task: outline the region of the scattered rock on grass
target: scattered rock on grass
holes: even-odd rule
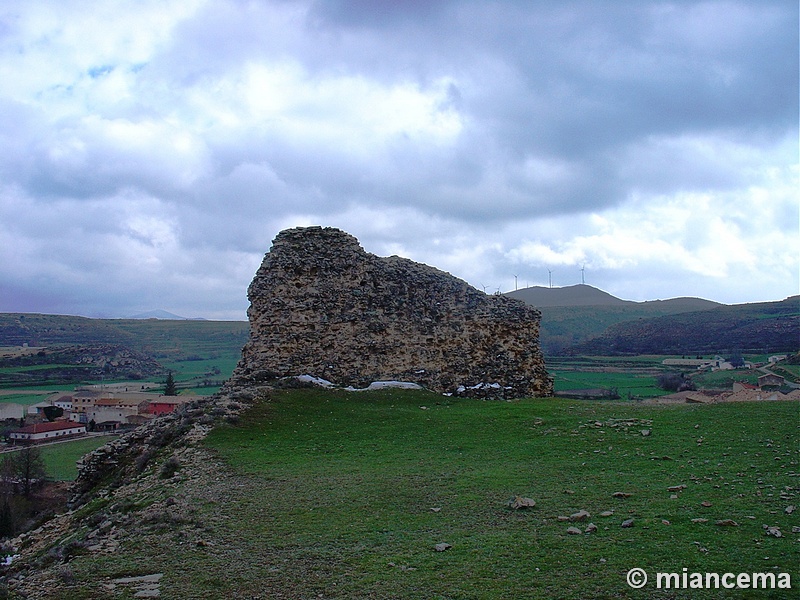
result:
[[[599,514],[600,517],[609,517],[613,515],[615,511],[611,510],[607,510],[600,513]]]
[[[739,526],[737,522],[731,519],[721,519],[723,520],[719,520],[714,523],[718,526],[735,526],[733,527]]]
[[[438,552],[443,552],[448,550],[452,548],[452,545],[448,543],[440,543],[435,545],[434,549]]]
[[[787,506],[785,510],[784,509],[785,514],[791,514],[795,511],[796,507],[794,505],[790,505],[788,506]]]
[[[766,535],[778,538],[782,537],[782,533],[779,527],[775,526],[770,527],[770,526],[765,525],[763,526]]]
[[[585,531],[587,534],[596,532],[599,528],[593,523],[589,523],[586,528]]]
[[[587,520],[590,516],[589,512],[585,510],[581,510],[577,512],[570,515],[569,520],[573,522],[578,522]]]
[[[632,518],[625,520],[621,523],[621,527],[626,528],[634,527],[633,526],[634,520],[635,519]]]
[[[515,510],[531,508],[535,507],[536,503],[533,499],[519,496],[515,496],[508,504],[510,508]]]
[[[566,534],[573,535],[579,535],[582,533],[580,529],[576,527],[572,526],[566,530]]]
[[[631,496],[633,494],[625,492],[617,491],[612,494],[612,497],[617,498],[627,498]]]

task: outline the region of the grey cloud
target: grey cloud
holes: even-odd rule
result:
[[[28,200],[25,213],[7,218],[0,231],[29,240],[41,273],[48,254],[84,282],[43,286],[52,294],[65,289],[56,307],[92,302],[85,290],[116,277],[84,275],[95,267],[140,281],[127,255],[92,251],[78,244],[155,244],[142,230],[150,218],[175,238],[154,256],[154,272],[169,282],[174,269],[199,276],[215,252],[238,261],[262,254],[279,226],[309,221],[355,228],[372,248],[404,247],[408,253],[463,269],[472,239],[487,240],[472,268],[486,280],[518,267],[503,261],[510,237],[562,239],[572,231],[537,233],[535,222],[622,207],[634,196],[646,198],[693,192],[727,194],[759,185],[762,170],[786,168],[786,139],[796,138],[798,105],[798,5],[785,2],[551,2],[511,1],[499,2],[235,1],[207,3],[170,30],[145,61],[111,60],[100,52],[92,63],[59,75],[59,82],[29,97],[0,93],[0,174],[6,187]],[[408,130],[371,136],[333,121],[345,113],[355,129],[361,124],[340,106],[325,106],[316,96],[319,83],[345,80],[386,91],[407,85],[422,94],[444,89],[434,110],[459,117],[462,129],[440,143]],[[290,98],[290,109],[249,122],[235,90],[248,65],[290,65],[307,97]],[[249,278],[220,264],[221,278],[205,277],[209,296],[221,305],[242,294],[224,290]],[[19,29],[13,24],[0,31],[0,66],[18,42]],[[21,274],[10,294],[43,306]],[[108,303],[125,304],[123,295],[104,290]],[[157,303],[161,290],[152,290],[141,301]],[[100,87],[122,79],[121,93]],[[303,134],[282,123],[300,121]],[[164,301],[188,302],[176,293]],[[333,133],[313,130],[334,123]],[[217,113],[231,109],[231,123]],[[333,103],[357,99],[333,95]]]

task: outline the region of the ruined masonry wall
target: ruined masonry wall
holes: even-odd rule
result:
[[[373,381],[396,380],[415,382],[437,392],[479,396],[517,397],[552,394],[552,379],[548,376],[538,341],[540,312],[519,301],[500,296],[487,296],[457,278],[429,266],[394,256],[385,259],[365,252],[353,236],[333,228],[311,227],[285,230],[277,236],[248,289],[251,335],[232,380],[233,385],[254,385],[282,377],[308,374],[345,386],[364,387]]]

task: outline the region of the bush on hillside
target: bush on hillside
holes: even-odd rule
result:
[[[674,392],[689,391],[696,390],[696,387],[694,383],[682,373],[663,373],[657,377],[657,385],[664,390]]]

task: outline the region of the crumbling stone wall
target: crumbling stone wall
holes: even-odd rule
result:
[[[538,341],[540,313],[535,309],[509,297],[486,295],[446,272],[396,256],[385,258],[366,253],[354,237],[335,228],[308,227],[282,231],[275,239],[248,289],[250,337],[231,383],[236,386],[257,384],[283,377],[308,374],[345,386],[363,387],[374,381],[393,380],[415,382],[437,392],[477,396],[517,397],[552,394],[552,380],[547,373]]]

